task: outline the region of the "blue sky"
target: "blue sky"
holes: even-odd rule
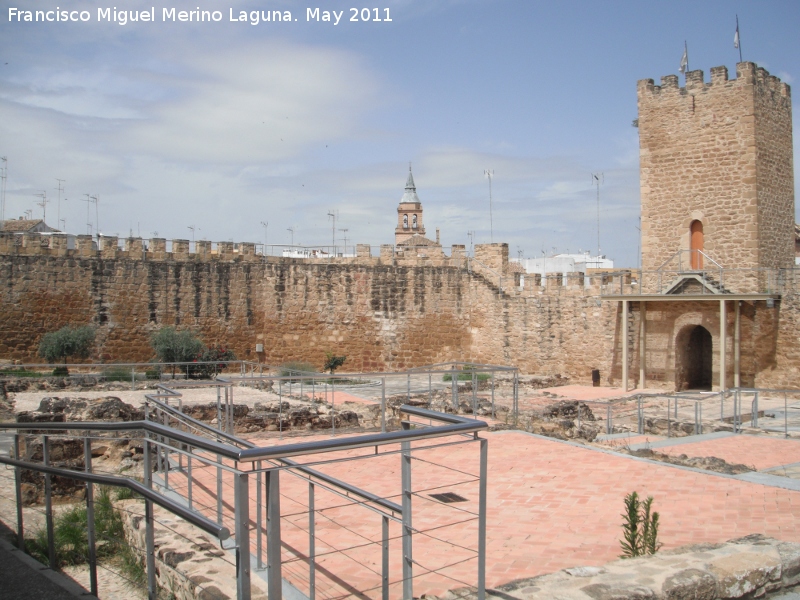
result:
[[[99,195],[100,230],[106,234],[192,238],[192,225],[197,239],[264,242],[265,228],[269,243],[294,243],[331,244],[330,210],[338,210],[337,243],[392,243],[396,212],[411,160],[429,238],[438,226],[443,244],[469,243],[468,231],[475,231],[475,242],[489,242],[489,191],[484,169],[493,169],[493,239],[508,242],[512,256],[597,249],[597,213],[591,172],[605,173],[601,191],[600,248],[620,266],[637,266],[639,198],[636,80],[677,73],[686,39],[691,70],[726,65],[733,76],[739,53],[732,47],[736,13],[739,18],[744,59],[754,61],[792,85],[800,78],[800,3],[792,0],[682,2],[482,0],[391,0],[365,5],[352,2],[242,1],[161,4],[130,0],[125,9],[156,8],[156,23],[97,23],[97,8],[115,5],[95,1],[26,2],[0,0],[0,156],[8,157],[7,217],[43,213],[35,194],[48,191],[47,221],[56,225],[56,178],[67,180],[59,213],[71,233],[87,232],[86,194]],[[89,10],[92,21],[81,23],[9,23],[8,9],[45,10]],[[224,19],[216,23],[161,23],[162,8],[194,9],[220,10]],[[297,22],[252,24],[229,21],[230,10],[290,10]],[[350,6],[389,8],[392,22],[349,22]],[[306,22],[306,8],[345,11],[339,24]],[[88,220],[96,227],[95,206]]]

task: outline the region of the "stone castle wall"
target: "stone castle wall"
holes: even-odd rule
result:
[[[690,246],[689,230],[692,220],[701,220],[704,228],[704,251],[727,269],[743,269],[787,267],[793,263],[794,198],[793,193],[791,103],[789,87],[752,63],[738,63],[736,79],[729,80],[726,67],[711,68],[711,82],[705,84],[702,71],[687,72],[685,87],[680,89],[676,75],[663,76],[659,87],[651,79],[638,82],[642,223],[643,270],[656,270],[679,250],[688,250]],[[757,291],[759,284],[752,274],[737,276],[732,272],[728,280],[739,292]]]
[[[74,251],[60,246],[59,236],[0,236],[0,358],[38,363],[37,348],[42,335],[66,324],[92,324],[98,327],[96,361],[147,361],[153,357],[148,337],[165,324],[196,330],[206,343],[230,346],[238,357],[276,365],[299,359],[321,367],[327,351],[348,355],[347,370],[389,370],[452,360],[515,365],[528,373],[564,375],[577,382],[589,383],[592,369],[600,369],[603,385],[621,385],[621,303],[603,299],[603,294],[638,293],[637,280],[631,273],[550,277],[539,286],[531,277],[520,290],[508,270],[507,245],[495,244],[475,249],[485,267],[466,261],[461,247],[435,267],[425,257],[369,256],[328,261],[266,258],[255,254],[248,245],[219,244],[216,250],[201,245],[196,253],[188,254],[189,243],[173,242],[171,253],[163,240],[140,241],[131,239],[121,251],[116,239],[104,239],[99,250],[92,250],[91,240],[82,239]],[[742,382],[790,384],[800,365],[796,336],[800,305],[790,294],[770,310],[763,303],[744,303],[742,311]],[[687,307],[685,303],[649,303],[646,314],[648,385],[670,388],[675,380],[676,338],[688,324],[703,324],[714,335],[716,365],[719,333],[718,301]],[[637,302],[629,302],[630,384],[637,383],[640,310]],[[730,302],[727,346],[732,354],[733,308]],[[264,352],[256,353],[256,344],[263,344]]]

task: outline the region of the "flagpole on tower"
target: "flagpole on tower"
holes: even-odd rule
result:
[[[734,48],[739,50],[740,61],[738,62],[743,62],[742,55],[740,40],[739,26],[738,19],[738,13],[736,16],[736,28],[734,40]]]

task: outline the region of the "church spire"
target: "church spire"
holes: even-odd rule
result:
[[[410,162],[409,164],[409,172],[407,180],[405,187],[405,189],[411,191],[415,191],[416,189],[415,184],[412,173],[411,164]]]

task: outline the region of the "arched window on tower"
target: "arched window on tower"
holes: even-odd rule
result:
[[[703,261],[704,235],[702,222],[698,220],[693,220],[690,226],[690,256],[691,268],[694,270],[701,270],[703,267]]]
[[[413,229],[417,229],[417,216],[415,213],[412,218],[412,227]]]
[[[404,229],[408,229],[409,224],[408,223],[408,215],[404,215],[403,218],[403,227]]]

